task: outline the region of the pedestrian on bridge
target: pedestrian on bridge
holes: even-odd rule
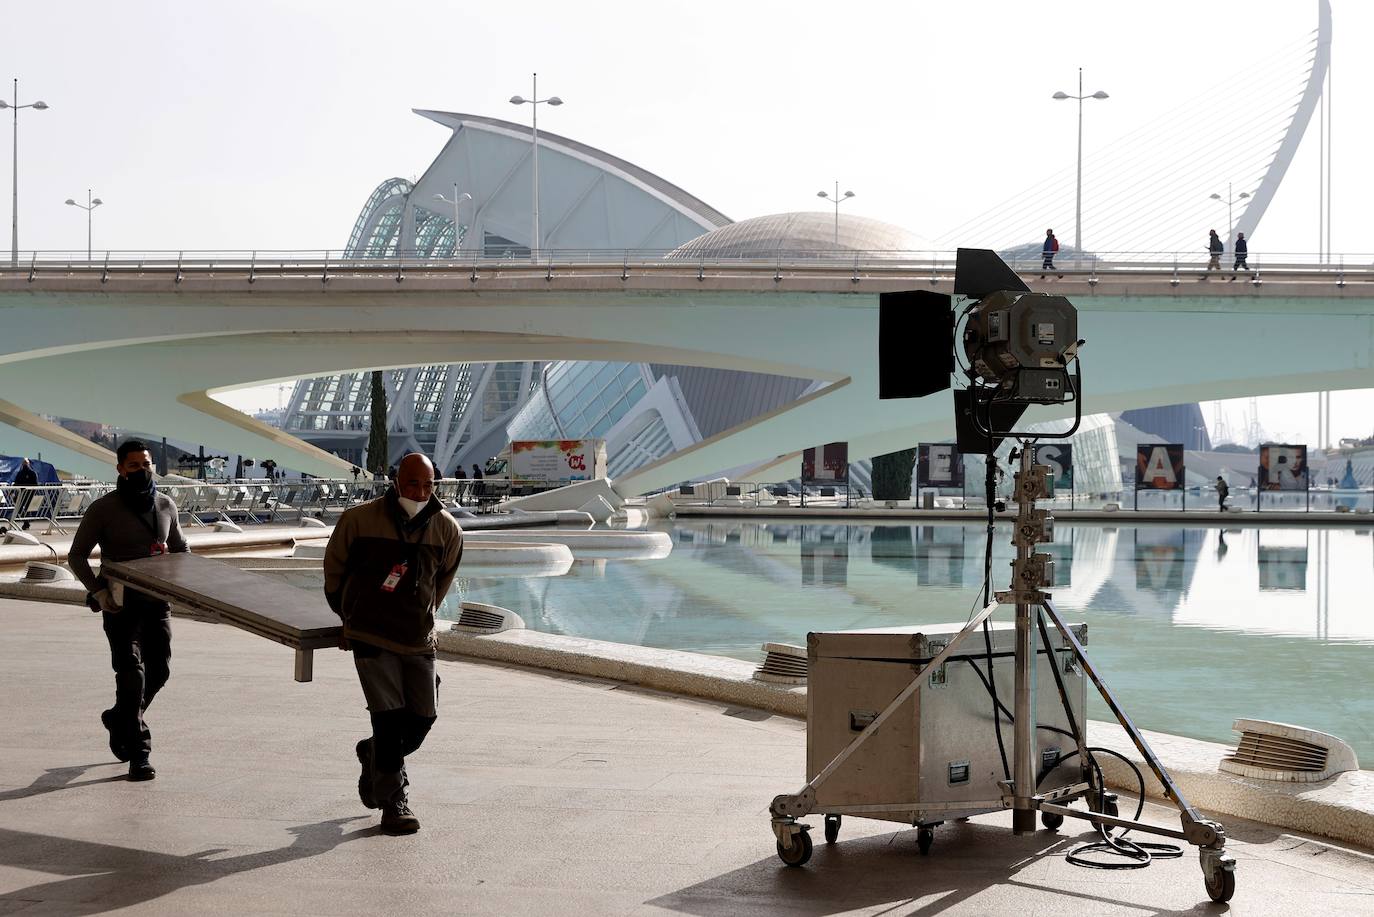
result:
[[[1233,246],[1234,250],[1234,259],[1233,272],[1243,269],[1248,271],[1248,265],[1247,261],[1248,253],[1248,245],[1243,232],[1238,232]],[[1233,282],[1236,278],[1234,272],[1231,279]]]
[[[1215,229],[1210,230],[1208,249],[1210,257],[1207,267],[1207,271],[1216,270],[1220,271],[1220,258],[1224,250],[1224,244],[1218,235]]]
[[[453,583],[462,554],[463,531],[434,494],[435,468],[424,454],[410,453],[401,460],[393,483],[382,496],[344,511],[329,541],[324,561],[325,592],[329,605],[343,620],[341,648],[351,649],[371,722],[371,736],[356,742],[355,751],[361,767],[357,792],[364,807],[382,810],[381,829],[390,835],[418,832],[421,822],[409,808],[405,757],[418,750],[437,718],[437,691],[435,613]]]
[[[1053,262],[1055,254],[1059,251],[1059,243],[1054,234],[1052,229],[1047,229],[1046,237],[1042,247],[1042,271],[1055,270],[1055,266]],[[1045,279],[1045,274],[1042,273],[1041,279]],[[1057,276],[1062,279],[1063,275],[1059,273]]]
[[[145,443],[130,439],[117,447],[117,489],[94,501],[83,516],[69,550],[68,564],[88,590],[87,605],[102,613],[103,627],[109,644],[116,683],[115,705],[101,714],[101,720],[109,734],[109,748],[118,760],[129,762],[128,779],[132,781],[154,780],[156,772],[150,762],[151,734],[145,719],[147,708],[168,679],[171,650],[170,606],[165,601],[125,588],[122,604],[115,600],[107,580],[94,574],[88,560],[95,545],[100,547],[102,560],[121,561],[190,550],[179,526],[177,505],[170,497],[157,491],[153,478],[153,457]]]

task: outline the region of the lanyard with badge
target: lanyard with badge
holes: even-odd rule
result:
[[[149,549],[149,556],[156,556],[168,553],[168,547],[166,543],[160,540],[156,526],[142,513],[134,513],[139,522],[153,535],[153,541]],[[156,508],[150,513],[156,521]]]
[[[415,552],[415,543],[408,539],[402,526],[393,517],[392,521],[395,526],[398,538],[405,547],[406,557],[394,565],[383,581],[380,588],[384,592],[393,593],[407,573],[410,561]],[[418,592],[418,575],[413,585],[414,590]]]

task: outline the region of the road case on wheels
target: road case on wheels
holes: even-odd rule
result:
[[[808,635],[807,782],[813,781],[918,677],[928,680],[899,706],[871,739],[858,746],[816,789],[812,811],[825,814],[826,840],[835,841],[843,813],[916,825],[921,853],[929,852],[934,827],[944,820],[1003,810],[1004,757],[997,738],[998,718],[1007,762],[1013,745],[1013,722],[1015,625],[1009,622],[990,625],[990,648],[981,634],[973,633],[936,670],[924,671],[962,628],[962,624],[917,625],[901,628],[812,633]],[[1069,646],[1057,631],[1051,635],[1052,655],[1040,644],[1036,657],[1037,757],[1046,787],[1075,783],[1082,779],[1078,757],[1059,765],[1059,759],[1076,748],[1051,667],[1057,665],[1074,718],[1083,727],[1086,681]],[[1086,624],[1070,625],[1081,644],[1087,641]],[[1004,711],[995,719],[992,686]]]

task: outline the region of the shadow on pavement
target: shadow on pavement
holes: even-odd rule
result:
[[[1037,868],[1037,882],[1018,879],[1017,874],[1047,861],[1059,861],[1070,848],[1095,836],[1088,833],[1070,837],[1042,832],[1018,839],[999,826],[971,823],[937,828],[937,840],[930,856],[918,855],[914,830],[862,837],[829,845],[818,842],[813,857],[805,868],[789,868],[772,856],[645,902],[667,910],[703,917],[723,917],[743,912],[819,916],[857,911],[887,916],[940,914],[965,904],[967,913],[1043,913],[1087,914],[1118,911],[1160,917],[1189,914],[1221,915],[1230,908],[1207,901],[1200,874],[1196,878],[1199,903],[1185,910],[1152,909],[1136,900],[1113,897],[1111,874],[1085,869],[1082,875],[1102,881],[1101,895],[1084,889],[1083,880],[1063,888]],[[987,892],[986,900],[967,903]]]
[[[77,781],[76,778],[93,768],[106,766],[109,762],[48,769],[28,786],[0,791],[0,802],[31,797],[61,790],[128,780],[126,774],[120,773],[106,777]]]
[[[375,823],[345,834],[343,825],[359,817],[348,817],[287,828],[296,837],[291,844],[272,850],[221,858],[224,848],[214,848],[187,855],[169,854],[0,828],[0,864],[21,869],[70,876],[14,890],[0,897],[0,912],[7,912],[6,903],[51,902],[73,917],[138,906],[189,886],[207,884],[225,877],[322,854],[349,840],[378,833]]]

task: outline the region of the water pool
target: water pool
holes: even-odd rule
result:
[[[1239,715],[1288,722],[1332,733],[1351,743],[1367,768],[1374,762],[1374,565],[1374,538],[1368,530],[1341,529],[1172,527],[1163,525],[1104,527],[1059,523],[1053,546],[1060,586],[1052,590],[1056,606],[1068,620],[1088,622],[1089,651],[1140,727],[1220,742],[1232,741],[1231,724]],[[461,598],[510,608],[538,631],[758,660],[763,641],[804,644],[807,631],[966,620],[980,595],[984,543],[981,525],[796,524],[737,520],[690,520],[659,525],[675,541],[671,555],[660,560],[580,559],[560,577],[461,576],[457,582]],[[994,583],[1005,586],[1013,551],[1006,527],[999,527],[993,554]],[[1093,702],[1091,716],[1110,719],[1104,703]],[[1009,608],[995,619],[1011,620]]]

